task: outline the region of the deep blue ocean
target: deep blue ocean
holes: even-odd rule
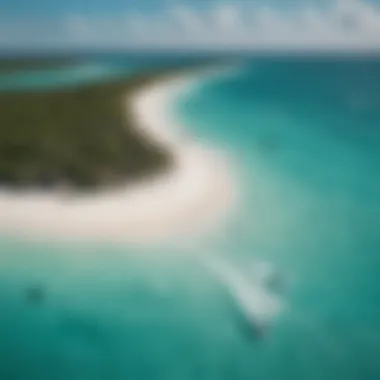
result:
[[[211,250],[243,270],[257,259],[270,263],[289,280],[283,298],[285,307],[269,327],[264,340],[252,340],[242,327],[241,312],[223,283],[219,281],[197,260],[173,247],[141,249],[112,245],[33,243],[5,236],[0,239],[0,380],[202,379],[325,380],[339,379],[376,380],[380,377],[380,59],[372,57],[272,57],[244,57],[230,75],[215,76],[194,88],[192,92],[177,98],[171,110],[191,133],[207,143],[224,150],[234,163],[242,193],[240,206],[228,227],[199,243],[206,256]],[[179,58],[148,60],[103,55],[86,60],[79,66],[44,72],[27,72],[0,77],[0,90],[19,90],[72,85],[132,74],[137,70],[178,61]],[[27,290],[35,287],[44,290],[41,297],[26,296]]]

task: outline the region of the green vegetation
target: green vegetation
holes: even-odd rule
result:
[[[56,91],[16,92],[8,92],[0,93],[0,184],[16,187],[48,187],[60,184],[66,184],[77,189],[85,189],[115,184],[121,181],[132,180],[165,169],[171,162],[171,156],[164,148],[149,142],[141,136],[130,113],[126,109],[125,95],[132,94],[137,88],[163,76],[164,72],[143,74],[109,83],[100,83]]]

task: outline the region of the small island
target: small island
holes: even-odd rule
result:
[[[223,152],[203,144],[185,132],[181,122],[170,117],[167,107],[183,92],[206,77],[220,74],[214,63],[204,61],[146,70],[132,75],[55,89],[11,90],[0,92],[0,233],[35,239],[106,241],[134,244],[150,244],[202,234],[224,223],[225,217],[231,210],[237,199],[236,185]],[[49,70],[56,68],[54,63],[43,66]],[[26,70],[21,63],[16,70]],[[40,70],[35,62],[33,69]]]
[[[0,92],[0,185],[14,187],[52,187],[58,185],[64,185],[78,190],[111,185],[121,182],[132,181],[148,174],[159,172],[171,164],[171,155],[164,148],[146,140],[135,127],[135,121],[128,111],[128,103],[124,99],[140,88],[165,75],[164,69],[159,72],[141,74],[108,82],[84,85],[51,91]],[[20,62],[16,67],[22,67]]]

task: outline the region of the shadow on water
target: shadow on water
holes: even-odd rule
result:
[[[39,285],[30,285],[25,291],[25,298],[27,303],[30,304],[35,305],[43,303],[46,297],[45,290],[43,286]]]
[[[266,329],[262,327],[255,325],[250,321],[241,313],[235,310],[235,323],[242,337],[245,341],[255,345],[260,343],[266,340]]]
[[[240,336],[242,341],[254,346],[260,345],[261,342],[265,340],[266,331],[255,326],[247,317],[237,306],[231,296],[226,296],[226,309],[230,319],[231,323],[234,324],[235,328],[237,332]]]
[[[274,136],[266,135],[268,136],[264,136],[258,140],[258,145],[260,149],[264,152],[275,152],[280,150],[283,146],[283,141],[279,138]]]

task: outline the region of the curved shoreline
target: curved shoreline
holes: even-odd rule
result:
[[[120,187],[112,191],[70,198],[66,198],[58,193],[28,192],[15,194],[4,190],[0,190],[0,233],[13,234],[35,238],[51,238],[69,240],[106,240],[133,243],[153,243],[185,237],[191,237],[209,231],[224,222],[236,199],[235,183],[231,177],[232,173],[227,162],[221,153],[200,144],[187,135],[177,120],[172,120],[172,114],[167,109],[177,96],[203,78],[203,73],[181,75],[158,81],[139,90],[130,99],[139,130],[150,140],[155,140],[171,151],[174,157],[174,167],[158,177],[146,179],[137,183],[129,184],[127,188]]]

